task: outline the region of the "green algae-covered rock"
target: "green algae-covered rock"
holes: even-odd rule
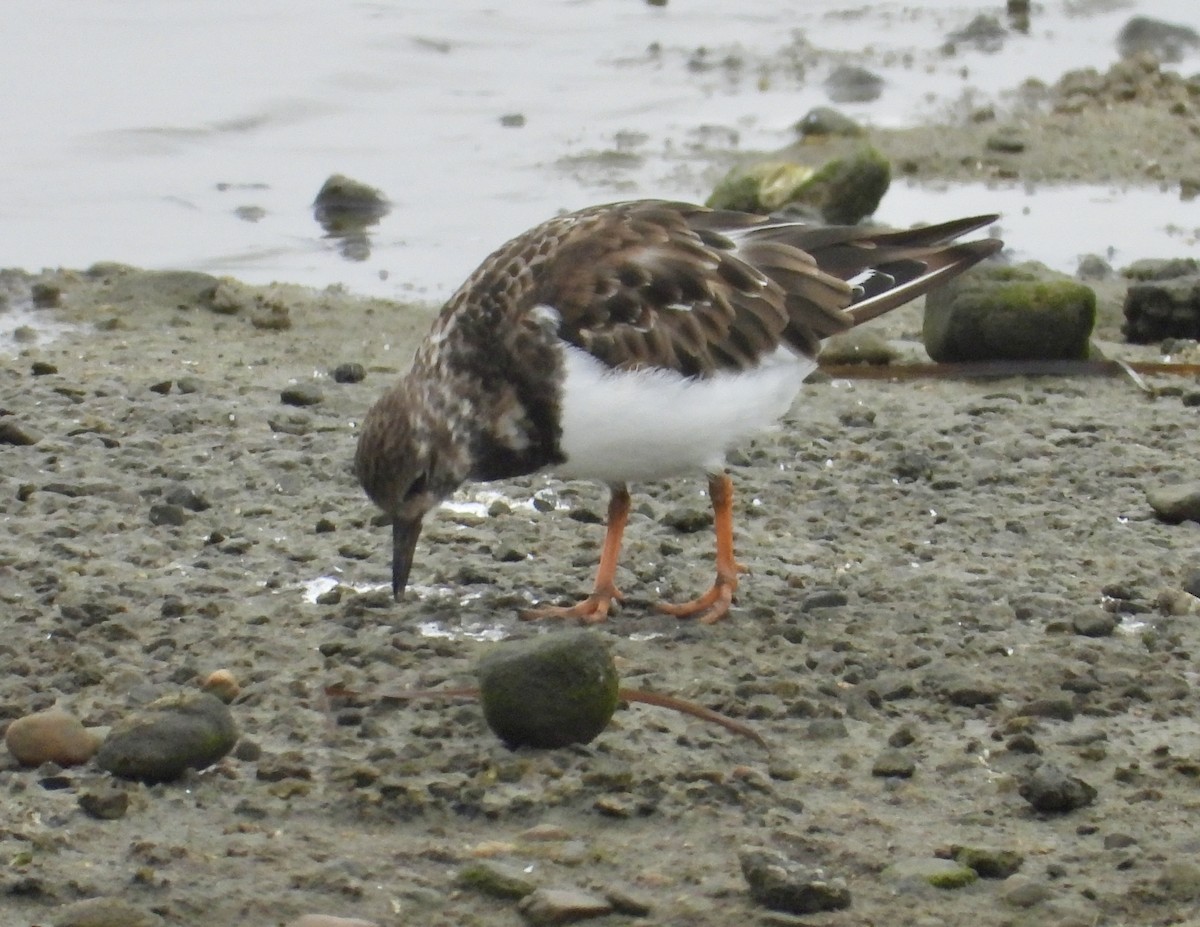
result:
[[[525,746],[551,748],[591,741],[605,729],[617,706],[619,680],[613,660],[603,640],[592,631],[580,630],[550,634],[530,640],[500,643],[481,660],[477,671],[485,719],[494,733],[510,747]]]
[[[837,224],[854,224],[875,211],[890,182],[890,166],[887,160],[873,148],[865,147],[848,156],[831,159],[817,168],[786,161],[765,161],[733,169],[716,187],[706,203],[712,208],[731,209],[768,214],[787,205],[807,207],[827,222]]]
[[[1096,298],[1090,287],[1033,263],[1007,267],[977,267],[947,286],[931,292],[926,299],[923,334],[926,350],[934,361],[949,362],[1003,360],[1059,360],[1086,359],[1089,352],[1089,340],[1096,318]]]
[[[221,700],[207,693],[184,693],[157,699],[115,725],[95,758],[99,766],[116,776],[148,782],[170,781],[179,777],[189,768],[202,769],[214,763],[228,753],[237,742],[238,732],[230,710]]]

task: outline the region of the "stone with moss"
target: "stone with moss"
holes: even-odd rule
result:
[[[787,207],[808,209],[830,224],[853,224],[874,213],[890,183],[890,166],[887,160],[874,148],[864,147],[846,156],[832,159],[817,168],[790,161],[764,161],[733,169],[716,187],[706,202],[710,207],[768,213]]]
[[[238,738],[237,728],[229,708],[219,699],[207,693],[183,693],[157,699],[115,725],[95,758],[99,766],[116,776],[153,783],[178,779],[187,769],[202,769],[213,764],[230,752]]]
[[[966,362],[1004,360],[1063,360],[1086,359],[1089,355],[1089,339],[1096,320],[1096,295],[1088,286],[1034,263],[1011,266],[977,267],[947,286],[931,292],[926,299],[923,332],[925,347],[931,358],[940,362]]]
[[[619,680],[613,659],[603,640],[592,631],[578,630],[551,634],[529,640],[500,643],[480,661],[477,673],[485,718],[492,731],[510,747],[526,746],[552,748],[591,741],[606,728],[617,706]]]

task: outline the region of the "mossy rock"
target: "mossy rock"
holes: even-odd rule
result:
[[[1063,360],[1086,359],[1089,355],[1089,341],[1096,319],[1096,294],[1085,285],[1033,263],[1009,267],[977,267],[945,287],[932,291],[926,298],[923,332],[925,347],[932,359],[941,362],[1005,360]]]
[[[775,212],[785,206],[805,207],[817,214],[826,222],[836,224],[853,224],[874,213],[890,183],[890,164],[876,149],[864,147],[849,156],[832,159],[816,168],[789,161],[765,161],[734,169],[716,187],[706,203],[709,207],[761,213]]]
[[[95,758],[99,766],[116,776],[153,783],[174,780],[188,769],[202,769],[218,761],[232,749],[238,738],[237,728],[229,708],[219,699],[207,693],[184,693],[157,699],[115,725]]]
[[[552,748],[591,741],[605,729],[617,707],[619,680],[613,659],[602,639],[592,631],[580,630],[550,634],[530,640],[500,643],[480,661],[477,673],[485,718],[492,731],[510,747],[526,746]]]

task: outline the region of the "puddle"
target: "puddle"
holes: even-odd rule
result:
[[[76,330],[77,326],[61,322],[53,311],[34,307],[31,300],[26,296],[11,294],[0,290],[0,355],[12,355],[30,347],[49,342],[70,331]]]
[[[562,209],[636,195],[702,199],[712,183],[707,161],[689,158],[696,149],[774,150],[792,139],[792,125],[812,106],[826,104],[823,78],[839,61],[862,61],[886,79],[876,102],[843,106],[852,117],[882,126],[910,125],[969,95],[998,96],[1029,75],[1051,82],[1068,69],[1115,62],[1114,35],[1133,14],[1182,21],[1197,18],[1192,5],[1172,0],[1037,3],[1028,35],[1011,34],[995,52],[962,44],[952,56],[943,49],[944,38],[982,14],[1003,17],[1002,5],[986,0],[928,3],[765,0],[734,6],[723,0],[688,0],[659,7],[635,0],[445,4],[427,0],[397,4],[216,0],[202,4],[11,0],[0,44],[10,89],[0,102],[5,135],[0,151],[0,252],[6,265],[85,267],[99,260],[232,274],[255,284],[283,280],[317,286],[342,284],[357,293],[442,300],[498,243]],[[1159,238],[1181,250],[1190,239],[1154,231],[1186,211],[1166,194],[1126,190],[1103,205],[1090,194],[958,189],[936,202],[899,186],[886,198],[880,218],[900,225],[970,211],[1004,211],[1006,234],[1031,254],[1067,270],[1080,251],[1157,254]],[[344,259],[338,243],[324,238],[310,207],[319,187],[337,171],[381,189],[393,204],[357,261]],[[1060,233],[1059,218],[1087,209],[1069,237]],[[1195,58],[1179,65],[1185,74],[1200,66]]]

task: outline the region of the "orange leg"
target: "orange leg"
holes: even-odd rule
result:
[[[522,611],[519,616],[523,620],[534,620],[546,618],[570,619],[577,618],[586,624],[605,622],[612,600],[620,601],[623,597],[615,584],[615,577],[624,530],[627,522],[630,506],[630,494],[624,485],[612,486],[608,510],[606,533],[592,593],[587,598],[572,606],[545,606]]]
[[[691,601],[675,604],[659,604],[658,609],[679,618],[697,618],[701,623],[711,624],[725,617],[728,613],[738,585],[738,572],[745,572],[745,568],[735,560],[733,548],[733,492],[732,481],[726,472],[709,477],[709,491],[714,513],[714,525],[716,540],[716,578],[713,585],[706,593]]]

